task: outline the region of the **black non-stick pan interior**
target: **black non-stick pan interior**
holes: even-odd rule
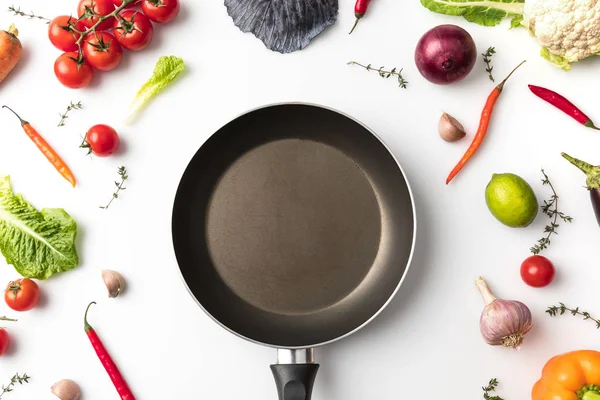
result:
[[[247,339],[276,347],[310,347],[331,341],[355,330],[376,315],[394,294],[405,273],[412,252],[415,232],[414,210],[409,187],[397,162],[380,140],[359,123],[337,112],[321,107],[302,104],[287,104],[262,108],[248,113],[227,124],[207,140],[197,152],[184,173],[175,198],[172,225],[175,254],[183,277],[190,291],[207,313],[226,328]]]

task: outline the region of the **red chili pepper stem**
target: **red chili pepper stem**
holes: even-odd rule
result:
[[[93,330],[93,327],[88,323],[87,318],[88,312],[91,306],[92,305],[97,303],[93,301],[94,302],[89,303],[89,304],[86,309],[84,316],[84,330],[87,334],[90,330]]]
[[[496,86],[497,90],[502,91],[504,87],[505,84],[508,80],[515,72],[518,68],[526,62],[526,60],[523,60],[522,62],[515,67],[501,83]]]
[[[5,105],[3,105],[2,108],[7,108],[9,110],[19,119],[22,126],[29,124],[29,122],[23,119],[13,110],[9,107]]]
[[[359,20],[366,14],[356,13],[355,14],[356,20],[349,34],[352,34],[355,29],[357,26],[359,22]]]
[[[585,124],[584,122],[584,126],[590,128],[597,130],[600,130],[600,128],[596,127],[593,122],[592,120],[588,120]]]

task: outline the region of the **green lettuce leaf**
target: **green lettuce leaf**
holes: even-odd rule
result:
[[[524,27],[523,22],[523,15],[515,15],[512,19],[511,21],[510,28],[511,29],[519,27]]]
[[[493,26],[497,25],[505,18],[509,16],[518,16],[523,14],[525,0],[420,0],[423,6],[434,12],[449,15],[458,16],[462,16],[468,21],[484,26]],[[512,28],[515,20],[513,18]]]
[[[44,280],[57,273],[70,270],[78,266],[79,261],[74,242],[77,232],[77,225],[74,219],[63,209],[43,209],[40,213],[19,194],[14,194],[11,187],[9,176],[0,176],[0,252],[5,256],[7,264],[12,264],[22,277]]]
[[[561,68],[565,71],[570,71],[571,67],[570,63],[566,59],[561,56],[557,55],[551,53],[548,48],[544,47],[541,48],[540,54],[543,58]]]
[[[161,56],[156,64],[153,74],[139,90],[129,108],[130,112],[125,122],[129,123],[133,122],[142,109],[147,105],[149,101],[166,88],[185,68],[184,62],[181,58],[174,56]]]

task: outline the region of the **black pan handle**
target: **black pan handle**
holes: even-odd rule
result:
[[[319,364],[275,364],[270,366],[275,380],[279,396],[279,400],[310,400],[316,375],[319,368]]]

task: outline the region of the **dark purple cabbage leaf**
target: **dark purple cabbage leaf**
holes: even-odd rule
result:
[[[327,27],[336,23],[339,5],[337,0],[224,0],[229,16],[233,19],[234,23],[242,32],[254,34],[270,50],[285,54],[304,49],[311,41]]]

